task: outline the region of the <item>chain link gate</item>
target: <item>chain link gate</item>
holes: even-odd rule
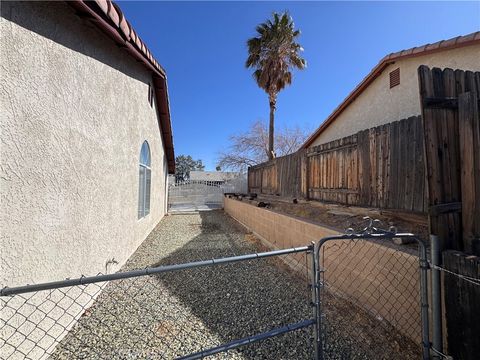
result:
[[[2,337],[0,351],[5,357],[35,359],[51,356],[55,359],[73,358],[81,348],[83,358],[113,358],[124,355],[170,359],[199,359],[223,353],[229,358],[236,358],[232,351],[247,349],[254,344],[264,344],[271,339],[308,330],[311,337],[297,336],[294,344],[305,350],[296,358],[330,359],[383,358],[388,354],[388,358],[429,358],[429,338],[427,280],[428,263],[425,244],[411,234],[379,230],[371,220],[369,226],[356,234],[351,228],[343,235],[327,237],[309,246],[178,264],[172,264],[125,272],[10,288],[3,288],[0,292],[2,306],[0,330]],[[159,292],[155,276],[168,276],[168,283],[179,283],[185,291],[196,296],[206,296],[212,307],[220,307],[215,285],[195,288],[196,283],[207,284],[215,282],[215,269],[232,273],[250,270],[265,280],[269,275],[254,267],[261,259],[280,259],[292,269],[303,269],[312,303],[295,301],[294,307],[307,309],[294,317],[288,317],[288,313],[295,309],[281,309],[268,302],[268,293],[263,304],[254,304],[240,291],[235,312],[261,305],[267,315],[275,309],[280,312],[267,318],[279,320],[269,324],[265,318],[255,313],[249,316],[258,316],[262,327],[233,333],[226,342],[216,340],[217,346],[201,346],[201,350],[193,351],[198,345],[185,347],[185,339],[193,335],[170,331],[168,326],[191,326],[192,321],[187,315],[176,318],[167,313],[159,315],[158,310],[166,311],[165,303],[158,307],[153,307],[172,291],[179,292],[177,288],[169,288],[167,292]],[[126,322],[121,325],[134,341],[119,353],[112,325],[126,314]],[[407,239],[418,243],[418,255],[410,254],[392,244],[392,239]],[[248,353],[255,358],[270,358],[270,350],[258,347]],[[106,312],[102,303],[107,298],[113,298],[113,308]],[[224,319],[215,319],[221,322],[227,321],[227,329],[241,325]],[[388,288],[381,284],[387,280],[395,285],[396,289]],[[202,324],[196,324],[196,335],[205,331]],[[164,317],[161,328],[151,322]],[[186,283],[182,274],[188,272],[191,283]],[[100,332],[111,340],[102,343]],[[287,352],[292,344],[285,343],[282,351]],[[269,290],[261,285],[255,291]],[[201,268],[214,271],[202,274]],[[278,273],[273,271],[272,278],[278,278]],[[273,347],[279,349],[280,343],[276,343]],[[275,262],[274,268],[283,266]],[[280,292],[285,285],[279,284]],[[70,316],[64,321],[65,314]]]
[[[397,233],[393,227],[388,231],[377,228],[374,221],[367,217],[369,225],[356,234],[353,229],[347,229],[347,234],[323,238],[315,244],[315,280],[316,288],[314,302],[317,306],[316,328],[318,329],[316,341],[318,359],[384,358],[395,359],[429,359],[429,330],[427,270],[429,269],[425,242],[410,233]],[[410,250],[401,249],[392,242],[393,238],[398,241],[415,243]]]
[[[310,302],[313,286],[308,286],[314,279],[306,263],[313,264],[314,244],[308,246],[193,262],[160,266],[150,268],[16,287],[6,287],[0,290],[1,313],[0,331],[2,335],[0,345],[1,358],[22,359],[100,359],[123,358],[199,359],[218,354],[225,354],[226,358],[242,359],[242,352],[247,356],[266,356],[275,349],[287,357],[302,353],[301,358],[313,358],[313,345],[316,309]],[[300,291],[291,304],[296,308],[286,309],[267,303],[254,303],[244,287],[250,284],[254,292],[266,294],[262,298],[268,300],[268,291],[273,288],[262,283],[282,276],[282,271],[288,274],[281,280],[300,285],[304,292]],[[181,292],[188,297],[193,296],[193,306],[203,297],[214,315],[211,319],[201,317],[205,322],[212,321],[223,324],[225,331],[230,333],[220,338],[206,337],[207,325],[197,321],[192,314],[180,314],[178,298],[172,296]],[[232,274],[226,288],[216,282],[215,276],[219,271]],[[246,270],[250,275],[238,282],[234,273]],[[234,322],[228,311],[237,311],[245,314]],[[284,292],[287,284],[278,282],[278,292]],[[162,281],[167,283],[165,290],[160,291]],[[215,313],[217,309],[223,307],[228,310]],[[276,343],[269,342],[275,338],[279,338]],[[231,306],[228,301],[237,305]]]

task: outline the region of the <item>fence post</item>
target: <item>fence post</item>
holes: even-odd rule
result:
[[[430,351],[429,330],[428,299],[428,285],[427,272],[429,268],[427,255],[426,246],[423,242],[419,242],[420,273],[421,289],[421,311],[422,333],[422,355],[423,360],[427,360],[430,359],[429,353]]]
[[[302,150],[301,159],[300,179],[301,193],[305,200],[309,200],[309,166],[308,153],[308,149]]]
[[[440,271],[436,267],[441,265],[441,256],[440,241],[437,235],[430,235],[431,246],[432,276],[432,321],[433,333],[432,346],[434,351],[433,358],[438,359],[441,357],[437,353],[443,353],[442,325],[441,302],[441,279]]]
[[[311,263],[311,280],[312,302],[313,314],[315,323],[314,324],[314,360],[322,360],[323,358],[321,339],[321,335],[320,316],[321,316],[320,309],[319,284],[319,260],[317,254],[316,247],[319,245],[312,242],[311,252],[312,256]]]

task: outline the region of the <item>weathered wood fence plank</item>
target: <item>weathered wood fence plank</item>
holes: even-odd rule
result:
[[[313,200],[326,201],[346,204],[408,210],[418,212],[425,212],[425,199],[423,145],[423,130],[419,116],[362,131],[356,134],[289,155],[249,168],[249,191],[265,194],[275,194],[285,197],[301,197]]]
[[[420,96],[425,138],[425,157],[427,172],[428,203],[430,232],[440,238],[444,250],[443,257],[443,266],[447,271],[444,277],[444,294],[448,343],[448,354],[457,359],[471,359],[478,358],[480,347],[478,340],[480,311],[480,286],[462,276],[467,276],[478,281],[480,277],[480,193],[480,125],[479,116],[480,72],[475,73],[468,71],[422,67],[418,68]]]
[[[421,66],[418,70],[425,139],[425,158],[427,170],[427,179],[430,232],[440,237],[444,249],[460,250],[480,255],[480,209],[476,208],[480,205],[480,151],[479,146],[480,142],[478,113],[480,85],[480,73],[458,70],[432,68]],[[451,211],[438,211],[439,207]],[[460,207],[448,205],[460,203]]]
[[[477,359],[480,352],[480,342],[477,340],[480,333],[480,308],[480,286],[465,280],[460,279],[455,275],[446,272],[444,278],[445,306],[447,310],[446,317],[448,329],[447,333],[448,345],[448,353],[456,359],[462,359],[469,360]],[[476,256],[468,256],[461,252],[449,250],[443,253],[443,265],[448,271],[475,279],[480,279],[480,258]]]
[[[480,254],[480,185],[479,181],[480,175],[480,124],[477,94],[473,92],[470,92],[459,95],[459,124],[461,161],[462,217],[463,243],[465,252],[470,253]]]

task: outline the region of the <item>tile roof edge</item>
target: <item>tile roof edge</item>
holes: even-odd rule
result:
[[[463,36],[459,36],[449,39],[436,42],[432,44],[427,44],[391,53],[382,58],[380,61],[360,83],[349,94],[334,110],[327,118],[307,139],[299,149],[304,149],[310,146],[321,133],[339,116],[341,112],[361,94],[370,84],[374,80],[380,75],[387,66],[398,60],[408,58],[427,55],[428,54],[473,45],[479,43],[480,45],[480,30]],[[449,44],[452,39],[455,39],[454,44]],[[423,49],[419,51],[414,51],[419,48]],[[461,41],[464,39],[469,39],[465,41]],[[472,39],[467,38],[472,36]]]
[[[168,168],[168,173],[174,173],[175,169],[175,160],[172,129],[171,124],[167,83],[167,76],[165,71],[158,61],[154,58],[151,52],[125,17],[119,6],[110,0],[96,0],[90,1],[82,0],[67,1],[65,2],[77,10],[77,15],[86,17],[100,29],[121,46],[125,48],[128,53],[141,62],[150,70],[154,73],[154,87],[156,95],[158,116],[161,130],[161,134],[167,158]]]

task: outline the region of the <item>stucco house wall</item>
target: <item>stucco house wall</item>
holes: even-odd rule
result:
[[[152,74],[92,25],[77,16],[72,8],[63,2],[3,2],[1,8],[2,17],[0,29],[1,67],[0,107],[1,111],[1,257],[0,286],[14,286],[88,275],[114,272],[125,262],[166,213],[167,165],[155,104],[150,105],[149,94]],[[152,177],[150,214],[138,221],[139,161],[140,149],[145,139],[150,145]],[[113,258],[118,264],[108,264]]]
[[[420,65],[425,65],[432,67],[459,69],[476,71],[480,71],[480,45],[472,45],[416,57],[401,59],[390,65],[325,129],[319,135],[308,147],[315,146],[357,133],[359,131],[421,114],[417,70]],[[400,85],[390,88],[389,73],[400,67]]]

